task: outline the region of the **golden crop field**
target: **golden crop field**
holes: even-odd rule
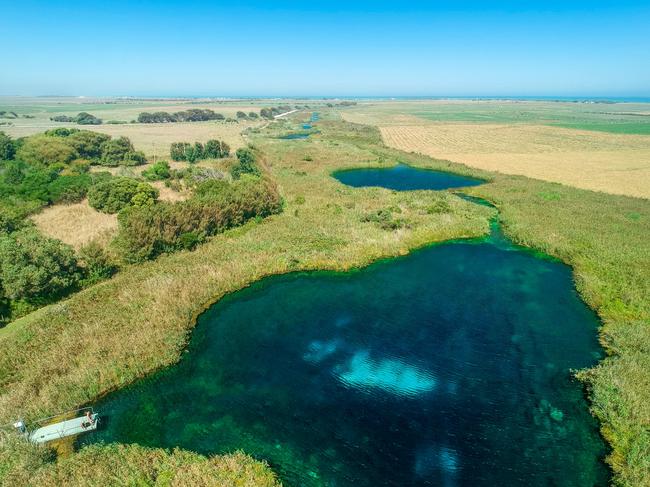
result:
[[[519,175],[571,185],[579,188],[640,197],[650,198],[650,137],[639,135],[621,135],[533,125],[438,124],[379,127],[386,145],[403,150],[417,152],[434,157],[450,160],[486,170]]]
[[[344,119],[352,122],[377,125],[386,144],[395,148],[462,163],[476,168],[508,174],[521,175],[585,189],[646,198],[650,198],[650,135],[629,133],[614,133],[544,124],[544,120],[587,119],[591,112],[586,112],[584,107],[573,107],[568,104],[532,103],[517,112],[513,103],[453,102],[439,102],[411,103],[382,103],[342,113]],[[608,115],[612,117],[626,115],[622,111]],[[497,122],[479,121],[480,117]],[[633,113],[643,115],[644,111],[638,110]]]

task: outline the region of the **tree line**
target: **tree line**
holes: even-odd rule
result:
[[[193,144],[185,142],[176,142],[171,144],[170,151],[170,157],[175,161],[186,161],[192,163],[204,159],[215,159],[228,157],[230,153],[230,146],[225,142],[214,139],[210,139],[204,144],[197,142]]]
[[[86,112],[80,112],[77,116],[73,117],[62,115],[54,116],[49,119],[56,122],[61,122],[76,123],[80,125],[99,125],[103,123],[102,120]]]
[[[160,123],[183,122],[191,122],[217,120],[225,120],[225,117],[221,114],[209,109],[188,109],[188,110],[171,113],[162,111],[151,113],[147,112],[143,112],[138,115],[137,121],[140,123]]]

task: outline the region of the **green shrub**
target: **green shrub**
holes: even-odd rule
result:
[[[56,296],[75,286],[79,280],[80,276],[73,249],[69,246],[55,239],[44,237],[33,228],[27,228],[12,233],[0,236],[0,281],[5,296],[11,300],[30,299]]]
[[[111,167],[116,167],[120,165],[132,166],[144,164],[146,161],[143,153],[135,151],[131,142],[128,138],[124,137],[118,137],[120,138],[107,140],[101,144],[101,154],[100,164]]]
[[[79,158],[97,161],[102,157],[102,145],[103,144],[111,139],[111,137],[105,134],[84,130],[81,131],[77,130],[68,136],[67,140],[76,150]],[[65,129],[57,129],[61,131]]]
[[[148,184],[139,182],[131,178],[125,177],[117,177],[100,181],[92,186],[88,192],[88,198],[90,206],[100,211],[107,213],[117,213],[128,205],[133,204],[140,206],[145,206],[154,203],[158,196],[158,191]]]
[[[162,160],[157,162],[142,172],[142,176],[146,179],[152,181],[165,180],[171,177],[170,167],[167,161]]]
[[[172,160],[177,161],[183,161],[187,160],[186,158],[186,154],[189,148],[190,148],[190,144],[185,142],[176,142],[171,144],[170,151],[170,156]]]
[[[256,156],[251,148],[241,148],[236,151],[238,162],[232,169],[231,173],[234,179],[239,179],[244,174],[259,175],[260,171],[256,163]]]
[[[186,201],[173,203],[163,202],[147,207],[128,207],[117,215],[120,229],[116,241],[126,262],[137,262],[153,258],[161,253],[187,248],[191,248],[208,236],[219,233],[229,228],[237,226],[252,218],[268,216],[281,210],[281,200],[276,188],[269,183],[258,178],[245,178],[232,184],[216,181],[207,182],[198,186],[198,195]]]
[[[92,180],[90,176],[86,174],[80,175],[61,175],[48,184],[49,198],[51,202],[72,203],[78,202],[84,199],[87,193]]]
[[[41,134],[28,137],[23,141],[16,153],[16,158],[28,164],[35,165],[49,165],[57,163],[68,163],[77,157],[77,152],[65,138]]]
[[[0,160],[10,160],[14,158],[16,150],[16,148],[13,140],[7,135],[4,132],[0,131]]]
[[[102,124],[102,120],[86,112],[80,112],[77,116],[75,122],[81,125],[97,125]]]
[[[79,249],[79,256],[83,267],[84,275],[83,285],[88,285],[93,284],[102,280],[110,278],[117,270],[117,267],[103,247],[94,241],[90,242]]]

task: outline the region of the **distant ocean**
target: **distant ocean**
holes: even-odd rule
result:
[[[425,95],[417,96],[373,96],[351,95],[287,95],[283,96],[263,95],[245,95],[239,96],[233,95],[229,96],[217,95],[135,95],[133,96],[115,96],[115,98],[160,99],[217,99],[225,101],[236,100],[259,100],[263,99],[270,100],[296,99],[307,100],[362,100],[377,101],[400,100],[497,100],[524,101],[547,101],[593,103],[650,103],[650,96],[532,96],[483,95],[479,96],[429,96]]]

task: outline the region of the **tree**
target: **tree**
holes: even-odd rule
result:
[[[86,130],[74,130],[76,131],[68,135],[67,140],[75,149],[80,158],[96,161],[100,159],[102,155],[102,144],[103,144],[112,138],[108,135]],[[58,130],[67,130],[65,129],[55,129]]]
[[[26,138],[16,153],[16,157],[28,164],[37,165],[49,165],[57,163],[68,163],[77,157],[77,153],[73,146],[68,142],[66,138],[46,135],[33,135]]]
[[[259,118],[259,115],[255,112],[249,112],[248,117],[251,119],[255,119]]]
[[[236,115],[237,119],[248,119],[248,117],[246,113],[242,111],[237,111]]]
[[[102,124],[102,120],[86,112],[80,112],[77,116],[75,120],[77,124],[84,125],[98,125]]]
[[[176,142],[171,144],[170,151],[170,155],[172,160],[177,161],[186,161],[186,155],[187,151],[191,144],[184,142]]]
[[[159,195],[157,190],[148,184],[139,182],[131,178],[125,177],[114,177],[97,183],[91,187],[88,193],[88,199],[90,206],[100,211],[107,213],[116,213],[131,204],[136,204],[142,206],[154,203]]]
[[[241,148],[236,151],[236,155],[239,163],[232,168],[231,173],[234,179],[239,179],[244,174],[259,175],[260,173],[259,169],[256,164],[256,156],[250,148]]]
[[[225,142],[212,139],[207,141],[204,150],[204,158],[218,158],[227,157],[230,152],[230,147]]]
[[[267,108],[262,108],[260,111],[260,116],[263,118],[268,119],[272,119],[273,117],[273,113],[271,109]]]
[[[0,131],[0,160],[9,160],[13,159],[16,151],[16,148],[13,140],[7,135],[4,132]]]
[[[85,275],[84,284],[92,284],[111,277],[116,272],[117,267],[111,258],[102,246],[95,241],[92,241],[80,248],[79,253]]]
[[[126,165],[130,166],[143,164],[145,160],[144,154],[135,151],[131,142],[127,137],[120,137],[118,138],[105,141],[101,145],[101,154],[100,164],[107,166],[114,167],[121,165]]]
[[[67,245],[58,240],[45,237],[33,228],[29,228],[0,236],[0,282],[5,295],[8,299],[15,300],[53,297],[60,294],[74,286],[78,283],[80,277],[73,249]]]

